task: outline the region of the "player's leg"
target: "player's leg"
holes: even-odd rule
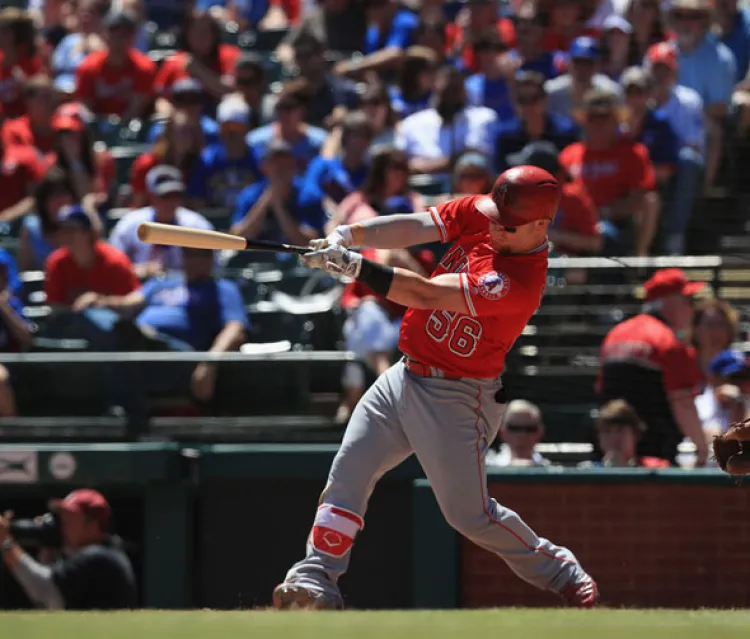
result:
[[[339,450],[333,462],[326,486],[321,496],[312,530],[308,538],[306,556],[289,570],[284,581],[274,591],[274,604],[279,608],[299,607],[341,607],[341,598],[336,581],[347,569],[352,545],[357,534],[362,528],[368,500],[376,483],[386,472],[400,463],[413,452],[402,428],[401,417],[403,374],[396,365],[378,378],[354,409]]]
[[[406,384],[405,431],[432,486],[444,516],[453,527],[478,545],[500,556],[519,577],[539,588],[565,594],[572,586],[582,587],[589,578],[571,551],[537,535],[516,513],[488,497],[484,459],[488,448],[497,432],[505,407],[494,399],[500,385],[416,377],[412,376]]]

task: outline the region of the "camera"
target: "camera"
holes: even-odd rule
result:
[[[14,539],[19,545],[29,547],[61,548],[62,543],[60,521],[57,513],[53,512],[49,512],[32,519],[13,519],[10,523],[10,527],[11,533]]]

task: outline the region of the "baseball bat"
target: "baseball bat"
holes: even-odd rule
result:
[[[137,235],[141,241],[152,244],[177,246],[187,248],[217,250],[260,251],[285,253],[301,255],[312,251],[309,247],[259,240],[249,240],[243,237],[221,232],[150,222],[143,222],[138,226]]]

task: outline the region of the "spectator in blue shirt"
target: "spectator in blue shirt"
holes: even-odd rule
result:
[[[398,115],[402,119],[419,111],[428,108],[433,94],[438,60],[433,51],[424,47],[414,46],[407,50],[399,73],[398,84],[390,89],[391,102],[393,109]]]
[[[562,72],[565,66],[565,53],[557,51],[553,52],[544,50],[543,41],[545,30],[543,20],[537,9],[536,2],[524,0],[517,10],[515,21],[516,47],[510,53],[511,58],[516,62],[519,70],[534,71],[542,74],[546,80],[556,77]]]
[[[260,173],[255,157],[245,139],[249,129],[250,109],[239,96],[229,96],[220,103],[217,112],[217,117],[220,127],[220,142],[204,148],[190,175],[187,192],[188,201],[193,208],[198,209],[205,206],[221,208],[232,208],[240,192],[259,178]]]
[[[193,78],[187,78],[176,81],[171,89],[170,101],[175,111],[180,111],[184,113],[189,124],[199,124],[203,133],[205,142],[208,145],[219,142],[219,126],[212,118],[204,114],[205,95],[200,82]],[[163,133],[166,125],[166,118],[153,123],[148,132],[147,142],[151,144],[155,143]]]
[[[233,282],[217,278],[213,273],[215,261],[213,251],[184,248],[182,252],[182,273],[177,276],[149,279],[141,288],[123,297],[105,297],[99,300],[98,307],[113,310],[126,317],[136,317],[135,322],[144,335],[133,333],[134,347],[148,335],[151,342],[160,342],[172,350],[191,351],[206,351],[221,353],[237,350],[245,340],[249,323],[240,291]],[[216,363],[202,362],[197,365],[191,378],[191,390],[196,398],[205,401],[213,396],[217,374]],[[127,335],[120,326],[120,339]]]
[[[195,8],[202,11],[221,9],[232,9],[222,15],[223,20],[236,20],[243,29],[257,29],[262,21],[268,13],[270,6],[269,0],[197,0],[195,3]]]
[[[672,0],[668,16],[670,25],[675,32],[679,66],[679,84],[692,88],[701,96],[706,113],[707,137],[706,168],[704,182],[706,188],[713,186],[721,158],[723,146],[723,122],[727,115],[736,76],[736,62],[732,53],[711,31],[712,0]]]
[[[83,59],[92,52],[105,49],[106,44],[102,36],[102,21],[108,10],[109,3],[99,0],[80,0],[77,4],[76,10],[77,22],[77,30],[65,36],[56,47],[53,53],[51,63],[56,88],[65,93],[73,94],[76,87],[76,72]]]
[[[373,128],[366,114],[360,110],[347,114],[342,127],[342,151],[340,155],[332,158],[320,157],[313,160],[306,174],[302,196],[303,201],[310,204],[323,205],[328,198],[337,205],[348,195],[354,191],[360,189],[368,175],[369,167],[368,151],[373,138]]]
[[[572,119],[548,110],[544,75],[531,71],[519,71],[515,77],[515,99],[518,115],[499,124],[496,145],[496,161],[498,173],[509,167],[507,156],[519,152],[531,142],[538,141],[549,141],[560,151],[580,138],[580,129]]]
[[[482,31],[473,42],[473,49],[479,72],[467,78],[465,83],[468,102],[469,106],[483,106],[493,109],[497,114],[500,121],[504,121],[513,117],[514,113],[510,92],[508,79],[513,70],[514,65],[504,54],[506,47],[494,26]]]
[[[305,203],[301,197],[304,184],[302,177],[296,175],[296,161],[291,146],[283,139],[275,138],[267,145],[261,167],[264,179],[244,189],[238,197],[232,222],[231,233],[252,239],[256,238],[301,245],[307,245],[309,241],[322,235],[326,217],[320,205]]]
[[[405,49],[414,44],[415,32],[419,23],[419,17],[410,10],[400,8],[398,0],[364,0],[368,26],[365,38],[364,50],[365,56],[359,59],[345,61],[336,65],[336,74],[360,78],[372,71],[390,72],[396,69],[402,60]]]
[[[649,104],[653,88],[653,79],[640,67],[629,67],[622,75],[621,82],[626,98],[626,103],[628,108],[627,133],[634,141],[640,142],[648,149],[650,158],[655,170],[657,182],[662,187],[673,177],[678,163],[679,139],[666,115],[651,108]]]
[[[347,110],[355,107],[358,101],[355,84],[351,81],[337,76],[329,72],[328,64],[325,58],[327,43],[311,33],[304,33],[294,40],[293,48],[295,61],[301,77],[307,82],[306,107],[306,116],[305,121],[314,126],[329,128],[333,122],[338,121],[344,116]]]
[[[12,255],[4,249],[0,249],[0,352],[16,352],[27,349],[31,345],[33,337],[29,323],[23,313],[23,304],[17,296],[20,286],[16,262]],[[0,417],[14,417],[17,413],[15,398],[11,384],[9,372],[4,366],[0,365]]]
[[[750,9],[740,7],[738,0],[717,0],[714,4],[714,25],[718,27],[722,44],[727,46],[734,55],[736,64],[735,83],[739,83],[746,77],[750,64]]]
[[[705,140],[705,118],[702,100],[695,90],[677,84],[678,60],[676,50],[668,43],[664,42],[653,46],[647,52],[646,67],[653,80],[652,98],[656,109],[668,118],[678,138],[680,147],[678,163],[670,206],[666,214],[667,224],[664,250],[671,255],[680,255],[684,253],[685,232],[703,183]]]
[[[601,71],[613,80],[619,81],[622,73],[628,67],[634,43],[630,40],[633,33],[633,27],[625,18],[617,14],[613,14],[606,18],[603,24],[603,32],[601,38],[601,52],[602,56]]]
[[[250,132],[246,138],[258,162],[266,156],[266,150],[272,140],[280,139],[288,144],[296,161],[296,172],[301,175],[306,171],[310,161],[319,155],[327,136],[325,130],[307,124],[305,120],[306,114],[306,100],[309,89],[306,80],[300,78],[289,82],[282,88],[274,108],[276,120]]]
[[[233,80],[237,95],[241,96],[250,109],[250,130],[254,130],[266,123],[269,109],[267,105],[269,96],[266,92],[266,73],[262,57],[258,54],[253,52],[245,52],[239,59],[233,71]]]

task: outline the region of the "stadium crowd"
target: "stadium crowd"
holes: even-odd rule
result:
[[[221,277],[212,253],[143,244],[135,233],[143,220],[221,230],[253,238],[304,244],[339,225],[395,212],[412,212],[459,195],[485,193],[498,173],[513,165],[535,164],[555,174],[563,185],[560,209],[550,235],[556,255],[681,255],[697,200],[721,187],[720,168],[728,153],[727,122],[733,122],[740,141],[750,128],[750,15],[733,0],[672,0],[664,7],[655,0],[404,1],[388,0],[195,0],[33,0],[0,10],[0,153],[0,222],[19,238],[17,254],[2,252],[0,312],[4,350],[24,350],[34,337],[19,297],[19,271],[44,270],[46,303],[60,313],[53,318],[54,334],[86,338],[95,349],[236,350],[247,338],[249,323],[237,284]],[[698,360],[687,345],[680,352],[696,370],[664,386],[691,399],[676,421],[680,432],[696,441],[698,418],[710,433],[740,413],[748,366],[737,352],[728,350],[738,336],[737,313],[722,301],[707,302],[696,315],[673,300],[691,297],[670,274],[652,286],[650,312],[676,341],[691,329]],[[388,366],[396,350],[400,309],[352,283],[343,295],[345,344],[379,373]],[[625,397],[603,372],[603,400],[611,400],[597,424],[604,457],[633,464],[635,441],[652,428],[637,397]],[[372,257],[428,273],[441,255],[422,247],[417,251],[379,252]],[[367,384],[361,367],[347,367],[338,419],[344,421]],[[669,442],[650,443],[642,457],[673,461],[676,443],[669,404],[660,403]],[[197,399],[213,396],[217,370],[208,363],[196,366],[190,388]],[[531,423],[518,427],[532,438],[541,436],[541,414],[528,405],[509,411],[507,434],[519,415]],[[0,378],[0,414],[11,417],[17,411],[6,371]],[[143,149],[123,171],[112,147],[129,146]],[[606,456],[618,440],[626,452]]]

